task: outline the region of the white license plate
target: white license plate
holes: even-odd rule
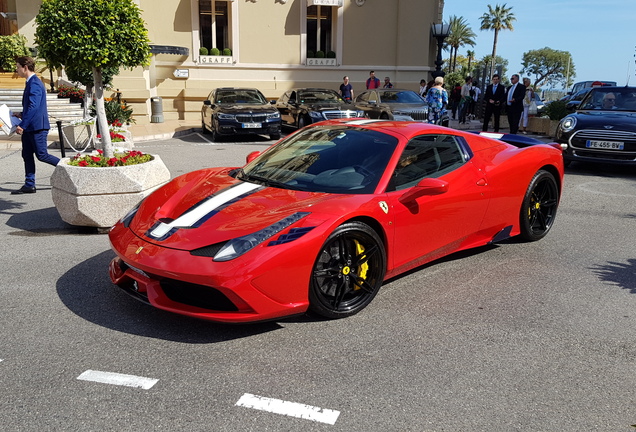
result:
[[[262,126],[262,124],[260,123],[242,123],[242,127],[245,128],[261,128]]]
[[[609,141],[587,140],[586,145],[587,148],[605,149],[618,150],[624,150],[624,143],[622,142]]]

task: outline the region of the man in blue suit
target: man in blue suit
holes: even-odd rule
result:
[[[16,59],[17,64],[16,69],[18,75],[27,80],[22,100],[23,111],[20,116],[21,122],[15,132],[22,136],[22,155],[25,166],[25,183],[20,189],[10,192],[14,194],[36,193],[35,178],[36,167],[34,155],[40,161],[56,166],[61,159],[47,153],[47,137],[50,127],[46,103],[46,90],[43,84],[34,72],[35,62],[31,57],[24,56]]]

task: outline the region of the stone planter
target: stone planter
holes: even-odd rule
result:
[[[94,144],[95,134],[95,125],[69,125],[61,127],[63,136],[60,140],[64,143],[64,147],[68,149],[73,149],[81,151],[87,148],[90,144]]]
[[[170,180],[170,173],[160,157],[155,155],[153,160],[143,164],[115,167],[80,167],[68,165],[69,158],[62,159],[55,169],[51,177],[52,194],[53,202],[61,217],[64,221],[72,225],[105,228],[113,225],[144,198],[158,188]]]
[[[542,135],[549,135],[550,128],[550,124],[551,120],[546,117],[530,117],[528,120],[528,125],[527,127],[528,131]]]

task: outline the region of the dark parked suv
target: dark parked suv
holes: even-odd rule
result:
[[[354,118],[361,117],[365,114],[356,108],[352,103],[347,102],[334,90],[318,88],[297,88],[288,91],[278,99],[276,106],[281,115],[283,124],[299,128],[321,121],[340,118]]]
[[[202,108],[202,129],[204,133],[212,132],[214,141],[225,135],[261,134],[269,135],[271,139],[279,139],[281,134],[281,119],[278,111],[264,96],[259,90],[252,88],[218,88],[211,91],[208,97],[204,102]]]

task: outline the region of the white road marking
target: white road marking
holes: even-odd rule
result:
[[[276,399],[245,393],[236,404],[236,406],[241,406],[278,414],[334,425],[341,412],[335,410],[325,409],[308,405]]]
[[[140,388],[147,390],[153,387],[159,380],[157,379],[146,378],[137,376],[116,373],[87,370],[77,378],[79,380],[90,381],[108,384],[124,386]]]
[[[202,139],[210,144],[214,144],[216,143],[212,141],[207,139],[205,136],[199,133],[196,134]]]

